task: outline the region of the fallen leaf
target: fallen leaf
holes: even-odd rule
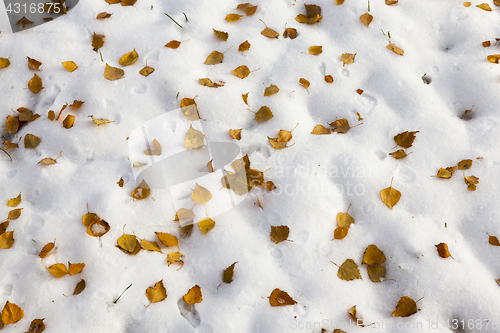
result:
[[[349,229],[349,227],[337,227],[334,231],[334,239],[339,239],[339,240],[344,238],[347,236]]]
[[[472,164],[472,160],[470,159],[466,159],[461,161],[457,164],[457,168],[461,170],[466,170],[470,168]]]
[[[252,4],[248,3],[242,3],[244,4],[239,4],[237,7],[238,10],[242,10],[244,11],[248,8],[252,6]]]
[[[383,264],[386,260],[386,258],[382,251],[375,245],[373,244],[367,247],[365,251],[363,256],[363,260],[362,264],[373,265]]]
[[[207,167],[210,172],[214,172],[213,164],[213,160],[211,160],[207,163],[206,167],[207,165]]]
[[[75,109],[79,109],[84,103],[84,101],[82,101],[74,100],[73,104],[69,105],[70,108]]]
[[[202,298],[202,293],[201,289],[198,285],[194,285],[183,297],[183,299],[188,305],[189,303],[188,313],[191,306],[197,303],[201,303],[203,299]]]
[[[78,274],[84,269],[85,265],[85,263],[79,263],[73,264],[69,262],[68,263],[68,272],[70,276],[72,276]]]
[[[125,253],[134,255],[138,253],[140,251],[141,247],[140,243],[135,235],[128,234],[124,234],[117,239],[118,247],[121,250]]]
[[[366,26],[370,26],[369,25],[372,21],[373,20],[373,16],[367,12],[367,13],[364,14],[360,16],[360,19]]]
[[[242,94],[242,98],[245,104],[247,104],[248,107],[248,97],[249,93],[245,93],[247,94]]]
[[[0,223],[0,235],[6,232],[7,227],[8,228],[10,221],[6,220],[8,221]]]
[[[108,80],[113,81],[111,80],[116,80],[120,79],[124,76],[125,72],[122,69],[110,66],[106,63],[106,67],[104,73],[104,77]]]
[[[356,92],[360,95],[362,95],[364,91],[361,89],[357,89]]]
[[[471,2],[465,2],[463,3],[464,7],[470,7],[471,6]]]
[[[121,3],[122,6],[131,6],[135,4],[137,0],[122,0]]]
[[[148,76],[155,71],[155,69],[151,67],[147,66],[146,66],[140,70],[139,73],[144,76],[146,77]]]
[[[148,146],[148,148],[144,150],[144,154],[150,156],[160,156],[162,152],[162,148],[159,142],[155,139],[153,139],[151,147]]]
[[[216,51],[213,51],[207,58],[204,64],[209,65],[213,65],[222,63],[224,59],[224,54],[220,52]]]
[[[446,169],[440,168],[437,173],[436,177],[441,178],[448,179],[452,177],[453,173],[456,169],[458,167],[454,166],[452,167],[447,167]]]
[[[272,291],[272,292],[269,297],[269,301],[271,306],[274,307],[290,305],[298,304],[297,303],[288,293],[277,288]]]
[[[242,129],[235,129],[237,130],[230,129],[229,132],[230,136],[234,139],[239,140],[241,140],[241,133]]]
[[[119,181],[116,183],[120,186],[118,187],[123,187],[124,183],[124,181],[122,177],[121,177]]]
[[[125,54],[121,57],[119,61],[120,65],[125,67],[126,66],[132,65],[138,58],[139,56],[135,49],[134,50]]]
[[[45,245],[42,249],[38,255],[42,259],[46,257],[50,251],[54,248],[55,244],[55,240],[54,242],[50,242]]]
[[[370,278],[372,282],[381,282],[381,278],[385,278],[386,273],[386,269],[382,266],[378,266],[370,265],[367,267],[367,271]]]
[[[242,17],[244,16],[238,14],[232,13],[230,14],[228,14],[225,18],[226,21],[229,22],[235,22],[237,21]]]
[[[289,38],[292,39],[292,40],[296,38],[298,34],[297,30],[294,28],[286,28],[283,34],[284,39],[285,38]]]
[[[404,150],[400,149],[394,152],[389,154],[390,155],[394,157],[396,159],[402,159],[408,156]]]
[[[331,134],[331,130],[326,128],[322,125],[319,124],[315,126],[315,127],[311,133],[311,134],[318,135],[326,135]]]
[[[102,12],[100,13],[96,16],[96,19],[101,19],[101,20],[103,19],[110,18],[112,14],[113,13]]]
[[[386,47],[393,52],[397,54],[402,56],[404,55],[404,51],[402,49],[391,43],[389,43]]]
[[[333,75],[326,75],[324,76],[325,82],[329,83],[333,83],[334,81],[333,77],[331,76]]]
[[[1,313],[1,322],[3,322],[3,324],[8,325],[13,324],[21,320],[24,316],[24,312],[21,307],[15,304],[8,301],[6,301],[6,302],[3,309]]]
[[[393,313],[392,312],[392,317],[407,317],[412,315],[416,313],[417,311],[417,306],[415,301],[409,297],[405,296],[403,296],[398,302],[396,307]]]
[[[489,243],[492,245],[496,246],[500,246],[500,243],[497,237],[496,236],[492,236],[487,233],[487,234],[489,237]]]
[[[104,44],[104,35],[98,35],[94,32],[93,36],[92,45],[94,51],[97,52]]]
[[[250,50],[248,49],[252,46],[251,45],[248,41],[247,39],[246,41],[240,44],[238,48],[238,51],[244,52],[245,51]]]
[[[190,124],[190,127],[187,132],[185,138],[185,146],[188,148],[192,148],[194,149],[199,148],[205,145],[204,138],[205,140],[205,138],[204,134],[200,131],[196,130]]]
[[[250,71],[246,65],[242,65],[231,71],[234,75],[242,79],[246,78],[250,73]]]
[[[68,71],[71,72],[75,71],[78,67],[75,62],[71,61],[65,61],[67,62],[62,62],[62,66]]]
[[[99,118],[99,119],[96,118],[92,115],[88,116],[91,117],[91,118],[96,125],[99,126],[105,124],[107,124],[113,122],[115,121],[111,121],[106,119]]]
[[[338,5],[342,5],[344,2],[344,0],[335,0],[335,4]],[[335,331],[334,333],[336,333]]]
[[[10,115],[7,116],[6,125],[6,129],[7,133],[12,134],[13,134],[17,132],[19,128],[19,119]]]
[[[177,246],[178,248],[179,243],[178,239],[174,236],[168,233],[159,232],[155,232],[158,238],[164,246],[169,247]]]
[[[215,221],[207,217],[207,218],[202,219],[198,222],[198,226],[199,228],[202,232],[204,234],[208,233],[211,229],[213,229],[215,225]]]
[[[33,319],[31,323],[29,329],[26,333],[41,333],[43,332],[45,328],[45,324],[43,322],[44,319]]]
[[[380,191],[380,195],[383,202],[392,210],[393,206],[397,204],[401,197],[401,192],[400,192],[392,187],[392,178],[391,180],[391,186],[387,188]]]
[[[279,138],[272,138],[268,137],[268,139],[272,147],[277,150],[286,148],[287,145],[286,142],[282,142],[277,139]]]
[[[150,189],[147,183],[143,180],[142,181],[131,193],[131,195],[135,202],[137,200],[142,200],[148,197],[150,193]]]
[[[59,278],[68,274],[68,271],[65,265],[61,263],[57,263],[48,267],[49,272],[54,276],[54,277]]]
[[[269,107],[265,106],[262,106],[256,114],[254,119],[258,122],[263,122],[268,120],[272,118],[273,116],[273,114]]]
[[[89,223],[86,230],[87,234],[93,237],[100,237],[107,233],[110,229],[110,228],[109,224],[105,221],[96,216],[94,216],[93,220]]]
[[[268,87],[265,87],[264,95],[265,97],[273,95],[279,92],[279,88],[276,85],[272,84]]]
[[[285,225],[280,225],[282,226],[271,226],[271,230],[270,235],[272,241],[276,243],[276,244],[284,241],[288,239],[289,233],[289,227]]]
[[[341,60],[343,61],[343,65],[351,64],[354,63],[355,58],[356,54],[344,53],[341,56]]]
[[[11,220],[15,220],[19,218],[21,214],[21,212],[23,208],[19,208],[17,209],[16,209],[9,211],[8,215],[8,219]]]
[[[5,68],[10,66],[10,60],[6,58],[0,57],[0,68]]]
[[[299,81],[300,84],[307,90],[310,85],[310,82],[307,80],[303,78],[300,78]]]
[[[276,40],[279,36],[279,33],[267,27],[268,26],[264,23],[265,22],[261,20],[259,21],[263,22],[266,27],[265,29],[261,31],[261,34],[266,37],[271,38],[276,38]]]
[[[486,47],[490,47],[491,46],[491,42],[489,41],[484,41],[482,44],[482,46],[486,48]]]
[[[385,4],[388,5],[392,5],[397,4],[399,0],[385,0]]]
[[[40,138],[34,135],[30,134],[26,134],[24,138],[24,144],[25,148],[30,148],[34,149],[35,148],[40,144],[41,140]]]
[[[257,4],[256,6],[252,6],[247,8],[245,8],[245,13],[247,16],[251,16],[254,15],[258,7]]]
[[[179,259],[184,255],[179,252],[169,252],[167,256],[167,263],[169,267],[172,264],[179,262],[181,262],[183,266],[183,262]],[[193,226],[191,225],[190,225],[191,227]]]
[[[322,53],[322,46],[311,46],[310,48],[309,46],[308,52],[309,54],[314,55],[318,55]]]
[[[180,46],[182,42],[177,40],[173,40],[169,42],[164,46],[172,49],[176,49]]]
[[[215,88],[221,87],[224,86],[224,82],[220,81],[217,83],[212,82],[212,80],[208,78],[201,78],[200,80],[199,78],[199,83],[204,86]]]
[[[79,281],[74,290],[73,295],[77,295],[81,293],[85,288],[86,287],[86,283],[83,279]]]
[[[42,81],[40,77],[36,74],[35,74],[33,78],[29,81],[28,86],[29,89],[35,94],[39,92],[44,88],[42,85]]]
[[[5,232],[1,234],[0,235],[0,248],[3,249],[7,249],[11,248],[14,243],[14,240],[13,235],[14,231],[8,231],[10,232]]]
[[[492,10],[488,4],[486,3],[482,3],[482,4],[475,6],[486,11],[492,11]]]
[[[123,0],[104,0],[109,4],[117,4],[121,2]]]
[[[226,41],[227,41],[227,40],[229,36],[230,35],[226,32],[222,31],[220,31],[213,29],[214,33],[214,35],[221,39],[221,40]]]
[[[500,58],[500,54],[495,54],[497,55],[488,55],[487,57],[488,61],[492,62],[493,63],[499,63]]]
[[[174,221],[189,219],[194,217],[194,212],[191,210],[184,208],[180,208],[176,213]]]
[[[435,245],[437,249],[439,256],[443,258],[451,257],[453,258],[449,252],[448,247],[446,243],[440,243],[437,245]]]
[[[352,259],[347,259],[339,268],[337,275],[340,279],[347,281],[349,281],[357,279],[362,279],[359,271],[358,266]]]
[[[31,21],[24,16],[21,19],[16,22],[16,25],[18,25],[22,24],[24,28],[24,25],[28,24],[32,24],[35,23]]]
[[[339,227],[348,227],[355,222],[354,218],[349,214],[348,213],[350,206],[350,204],[346,213],[339,212],[336,217],[336,220]]]
[[[357,317],[356,305],[355,305],[349,309],[348,312],[348,313],[353,321],[358,325],[361,327],[364,327],[372,325],[370,324],[368,325],[364,324],[365,320]],[[335,331],[332,333],[336,333]]]
[[[404,148],[410,148],[412,145],[415,139],[415,134],[419,132],[419,131],[410,132],[406,131],[405,131],[394,136],[394,140],[396,144]]]
[[[154,287],[148,287],[146,291],[146,295],[150,302],[148,306],[154,303],[163,301],[167,296],[166,290],[163,284],[163,280],[161,280],[155,284]]]
[[[234,270],[235,264],[238,262],[234,262],[233,264],[226,268],[223,272],[223,282],[228,284],[232,282],[233,280]]]
[[[68,114],[63,121],[63,127],[67,129],[69,129],[73,127],[75,119],[75,116],[70,114]]]
[[[296,17],[296,21],[300,23],[304,23],[309,24],[317,23],[322,18],[321,13],[321,7],[316,5],[306,4],[304,4],[306,11],[306,15],[302,14],[297,15]]]
[[[478,184],[479,180],[479,178],[474,176],[465,176],[464,174],[464,181],[467,186],[469,186],[466,188],[470,191],[475,191],[476,189],[476,184]]]
[[[15,207],[19,205],[21,201],[21,193],[19,193],[19,195],[17,197],[9,199],[6,204],[9,207]]]
[[[348,132],[351,127],[350,127],[347,119],[343,118],[344,119],[339,119],[329,124],[330,126],[334,127],[333,131],[337,133],[341,133],[342,134]]]
[[[4,141],[4,146],[3,150],[6,150],[15,148],[19,148],[19,145],[15,143],[10,142],[7,140]]]
[[[30,70],[35,70],[40,71],[39,67],[43,64],[41,62],[36,60],[29,57],[27,57],[28,61],[28,66]]]

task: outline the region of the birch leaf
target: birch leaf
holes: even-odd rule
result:
[[[35,74],[33,78],[29,81],[28,86],[29,89],[35,94],[40,92],[44,87],[42,85],[42,81],[40,77],[36,74]]]
[[[391,181],[391,186],[387,188],[380,191],[380,195],[383,202],[392,210],[393,206],[397,204],[401,197],[401,192],[400,192],[392,187],[392,179]]]
[[[154,287],[148,287],[146,291],[146,294],[150,302],[148,306],[154,303],[163,301],[167,296],[166,290],[163,284],[163,280],[160,280],[160,281],[156,283]]]
[[[271,306],[274,307],[290,305],[298,304],[297,303],[288,293],[277,288],[272,291],[272,292],[269,297],[269,301]]]
[[[148,197],[150,193],[150,189],[147,183],[143,180],[142,181],[132,192],[131,195],[134,200],[142,200]]]
[[[139,56],[135,49],[134,50],[123,55],[119,61],[120,65],[124,66],[128,66],[133,64],[138,58]]]
[[[213,229],[215,225],[215,221],[209,218],[203,218],[205,219],[201,219],[198,223],[198,226],[199,228],[202,232],[204,234],[208,233],[211,229]]]
[[[104,72],[104,76],[106,79],[111,81],[120,79],[124,76],[125,72],[122,69],[110,66],[106,63],[106,67]]]
[[[202,147],[205,145],[204,141],[205,137],[203,133],[201,131],[195,130],[190,124],[190,127],[187,132],[185,138],[185,145],[187,148],[194,149]]]
[[[19,205],[22,199],[21,198],[21,193],[19,193],[19,195],[17,197],[9,199],[6,204],[9,207],[15,207]]]
[[[71,72],[75,71],[78,67],[75,62],[71,61],[65,61],[67,62],[62,62],[62,66],[68,71]]]

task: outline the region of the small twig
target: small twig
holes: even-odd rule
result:
[[[169,15],[167,13],[163,13],[168,17],[181,28],[183,29],[184,28]]]
[[[1,150],[6,154],[8,155],[11,161],[13,161],[12,158],[8,152],[4,149],[0,149]]]
[[[116,304],[117,302],[125,292],[126,291],[133,285],[131,283],[120,295],[113,303]]]
[[[185,18],[186,22],[188,22],[188,20],[187,15],[183,12],[182,12]]]
[[[101,56],[101,60],[103,63],[103,57],[101,52],[99,49],[100,58]]]

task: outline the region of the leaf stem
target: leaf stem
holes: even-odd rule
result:
[[[183,12],[182,12],[185,18],[186,22],[188,22],[188,20],[187,15]]]
[[[1,150],[6,154],[8,155],[11,161],[13,161],[12,158],[8,152],[4,149],[0,149]]]
[[[167,13],[163,13],[168,17],[182,29],[184,28],[169,15]]]
[[[131,283],[120,295],[113,303],[116,304],[117,302],[125,292],[126,291],[133,285]]]

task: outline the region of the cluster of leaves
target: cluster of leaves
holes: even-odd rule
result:
[[[6,231],[9,226],[11,220],[17,220],[21,216],[22,208],[17,208],[9,211],[7,219],[0,223],[0,249],[8,249],[12,247],[14,243],[14,231]],[[17,197],[9,199],[6,204],[8,208],[9,207],[13,208],[18,206],[21,202],[21,192]]]
[[[330,129],[320,124],[316,125],[312,131],[311,134],[316,135],[327,135],[332,133],[333,132],[341,134],[345,134],[346,133],[352,128],[361,125],[362,123],[351,127],[349,124],[348,120],[344,118],[335,121],[329,124],[332,128]]]
[[[282,129],[278,132],[277,138],[272,138],[268,137],[268,139],[272,147],[277,150],[285,148],[291,146],[287,146],[287,143],[292,139],[292,135],[291,132],[296,128],[298,124],[297,124],[294,129],[290,130],[290,131]]]
[[[472,159],[466,159],[461,161],[455,166],[443,168],[440,168],[437,173],[434,177],[446,179],[450,179],[453,175],[456,170],[468,170],[472,165]],[[472,175],[470,176],[465,176],[465,173],[463,173],[464,181],[469,191],[476,191],[476,186],[479,182],[479,178]]]
[[[414,132],[405,131],[394,136],[394,140],[396,144],[396,145],[393,149],[399,146],[403,148],[407,149],[411,147],[415,139],[415,134],[419,132],[420,131],[412,131]],[[394,157],[396,159],[402,159],[407,157],[411,152],[408,154],[402,149],[400,149],[396,151],[389,154],[390,155]]]
[[[253,187],[260,186],[269,191],[271,191],[277,186],[271,181],[265,181],[264,176],[264,172],[251,168],[248,156],[247,154],[241,158],[235,160],[230,164],[234,172],[226,170],[224,170],[226,174],[221,180],[223,186],[234,191],[237,195],[242,195],[249,192]]]

